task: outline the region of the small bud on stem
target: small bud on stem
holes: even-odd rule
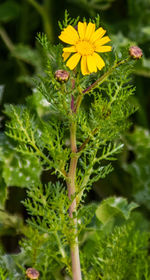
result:
[[[63,83],[63,82],[67,82],[69,78],[70,75],[68,74],[70,73],[65,70],[57,70],[55,73],[55,79],[60,82]]]
[[[139,59],[143,56],[143,52],[142,51],[139,47],[135,46],[131,46],[129,49],[129,53],[132,58],[135,59]]]
[[[32,268],[28,268],[26,271],[26,274],[29,279],[33,279],[38,280],[38,279],[40,275],[38,271],[36,269]]]

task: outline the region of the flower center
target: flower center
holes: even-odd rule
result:
[[[92,43],[84,40],[79,40],[76,44],[76,49],[79,54],[84,55],[89,55],[93,54],[94,50],[94,47]]]

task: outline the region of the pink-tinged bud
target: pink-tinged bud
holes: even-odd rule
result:
[[[135,59],[139,59],[143,56],[143,52],[142,51],[139,47],[135,46],[131,46],[129,49],[129,53],[132,58]]]
[[[33,279],[38,280],[38,279],[40,275],[38,271],[36,269],[32,268],[28,268],[26,271],[26,274],[29,279]]]
[[[69,78],[69,76],[70,76],[68,72],[64,70],[57,70],[55,73],[55,79],[60,82],[63,83],[63,82],[67,82]]]

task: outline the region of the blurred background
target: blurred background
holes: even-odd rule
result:
[[[132,126],[122,138],[125,146],[123,152],[118,156],[118,160],[113,164],[114,170],[107,178],[96,183],[93,189],[87,197],[87,203],[91,201],[98,201],[111,195],[123,196],[140,204],[139,216],[149,229],[150,203],[150,110],[150,0],[55,0],[0,0],[0,106],[1,110],[0,117],[1,123],[0,146],[3,147],[4,138],[3,134],[6,118],[3,113],[4,104],[8,103],[19,104],[25,104],[27,99],[29,103],[34,87],[33,79],[43,71],[44,60],[41,49],[36,39],[37,33],[42,32],[46,33],[50,41],[57,44],[60,31],[58,25],[58,20],[63,20],[65,9],[67,9],[71,17],[89,18],[99,14],[102,26],[107,29],[107,33],[111,38],[113,47],[120,57],[122,48],[128,48],[129,45],[134,44],[138,45],[143,51],[143,59],[137,62],[135,66],[132,78],[132,82],[136,88],[136,94],[132,101],[139,108],[132,118]],[[16,163],[17,159],[13,154],[10,147],[10,151],[5,154],[5,159],[2,164],[0,163],[0,236],[2,243],[7,252],[18,252],[18,241],[21,235],[21,228],[26,217],[26,213],[21,203],[25,196],[24,181],[20,182],[17,176],[19,168]],[[49,174],[45,173],[41,175],[43,181],[55,180],[54,176],[49,178]],[[41,110],[41,105],[36,99],[36,106]]]

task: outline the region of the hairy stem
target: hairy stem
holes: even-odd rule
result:
[[[73,280],[80,280],[82,279],[81,274],[80,262],[79,253],[78,241],[77,232],[77,218],[75,217],[73,217],[76,212],[76,199],[75,197],[69,209],[69,215],[71,219],[73,219],[74,228],[73,229],[73,235],[75,236],[75,240],[73,244],[70,244],[71,255],[72,265],[72,272]],[[70,137],[72,154],[71,158],[67,184],[68,188],[68,195],[71,200],[73,195],[74,196],[76,191],[75,186],[76,170],[78,158],[77,152],[76,139],[76,122],[72,121],[70,129]]]

